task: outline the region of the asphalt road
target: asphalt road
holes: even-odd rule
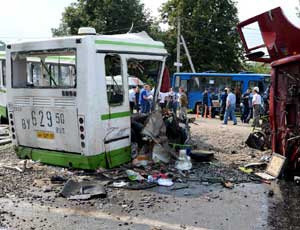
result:
[[[136,191],[120,189],[108,189],[108,197],[104,199],[99,198],[86,201],[71,201],[59,196],[60,187],[46,191],[44,187],[38,185],[44,177],[48,179],[50,175],[57,174],[67,176],[69,172],[56,167],[34,165],[32,169],[22,173],[0,168],[0,230],[31,230],[35,229],[48,230],[61,230],[66,229],[79,230],[83,229],[94,230],[110,229],[163,230],[170,230],[193,229],[197,230],[216,229],[236,230],[283,229],[300,229],[299,217],[300,201],[300,187],[291,182],[273,181],[271,185],[253,183],[235,184],[233,189],[224,188],[221,184],[214,184],[199,182],[190,183],[188,188],[175,191],[162,187],[157,187],[153,189]],[[242,144],[242,140],[246,137],[250,128],[244,125],[221,127],[220,122],[215,120],[202,120],[192,127],[196,141],[204,145],[215,147],[216,155],[219,162],[223,161],[231,167],[238,167],[232,163],[238,162],[240,164],[258,160],[261,153],[249,149]],[[0,149],[0,164],[18,163],[12,152],[12,147]],[[232,150],[238,149],[237,153],[232,155]],[[250,152],[255,156],[249,156]]]

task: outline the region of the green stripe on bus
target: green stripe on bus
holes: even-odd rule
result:
[[[105,120],[114,119],[118,118],[127,117],[131,115],[130,111],[126,111],[124,112],[120,112],[116,113],[106,114],[101,115],[101,120]]]
[[[104,40],[95,40],[95,44],[106,44],[110,45],[125,46],[141,47],[146,48],[153,48],[164,49],[164,45],[155,45],[140,43],[134,43],[118,41]]]
[[[115,167],[128,162],[131,160],[131,150],[130,146],[123,147],[118,149],[96,155],[90,156],[84,156],[80,154],[64,152],[50,150],[38,149],[27,147],[19,146],[16,151],[19,158],[24,159],[31,159],[35,161],[39,161],[46,164],[72,168],[83,169],[94,170],[101,167],[106,168],[110,168]]]
[[[113,168],[120,165],[128,162],[131,161],[131,146],[126,146],[128,147],[125,147],[110,151],[111,152],[106,153],[106,158],[108,163],[108,167],[111,168]]]

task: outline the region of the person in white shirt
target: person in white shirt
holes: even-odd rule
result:
[[[133,112],[133,111],[136,105],[136,86],[133,87],[133,88],[129,90],[129,96],[130,110],[132,114]]]
[[[167,108],[166,107],[167,97],[169,96],[169,92],[160,92],[159,95],[159,102],[161,109]]]
[[[252,126],[255,127],[259,127],[260,112],[261,108],[261,97],[259,93],[259,89],[258,87],[254,87],[253,90],[253,96],[252,100],[253,110],[253,122]]]

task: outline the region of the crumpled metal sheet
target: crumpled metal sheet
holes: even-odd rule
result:
[[[88,181],[78,182],[72,179],[69,179],[64,186],[60,194],[62,196],[69,199],[82,199],[84,200],[89,199],[94,197],[105,198],[107,195],[104,186],[100,184],[95,181]]]
[[[160,136],[165,136],[166,134],[166,127],[164,123],[162,115],[160,111],[153,111],[149,116],[143,129],[141,133],[154,139],[158,138]]]

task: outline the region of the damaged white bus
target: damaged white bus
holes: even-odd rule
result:
[[[86,169],[94,169],[100,167],[113,167],[129,161],[131,157],[130,147],[131,143],[130,135],[131,130],[128,91],[128,75],[136,75],[138,69],[143,69],[147,66],[155,73],[157,82],[156,89],[160,88],[167,52],[162,43],[155,41],[144,32],[135,34],[113,35],[97,35],[92,28],[85,28],[81,34],[77,36],[53,38],[47,40],[19,42],[7,45],[7,70],[8,110],[9,120],[13,141],[19,158],[28,158],[45,163],[67,167]],[[54,59],[58,62],[52,69],[46,64],[49,59]],[[30,62],[33,58],[38,60],[33,68]],[[72,64],[65,64],[66,59],[75,60]],[[113,80],[115,76],[123,79]],[[107,76],[112,77],[108,80]]]

